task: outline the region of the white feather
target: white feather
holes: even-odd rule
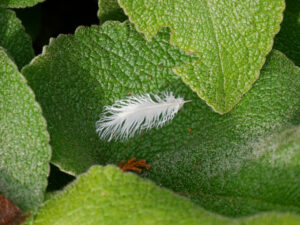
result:
[[[152,95],[148,94],[141,96],[132,96],[125,99],[119,100],[113,105],[104,107],[104,112],[100,115],[100,119],[96,123],[96,131],[99,135],[101,139],[107,139],[108,141],[121,139],[126,139],[133,136],[134,134],[143,130],[148,130],[155,127],[161,127],[168,121],[173,119],[175,115],[187,101],[180,97],[175,98],[172,92],[169,93],[165,92],[162,98],[157,95]]]

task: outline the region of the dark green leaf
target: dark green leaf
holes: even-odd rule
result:
[[[0,5],[0,6],[8,8],[20,8],[32,6],[39,3],[45,1],[43,0],[1,0]]]
[[[14,12],[10,10],[0,8],[0,46],[4,47],[7,51],[10,57],[14,59],[14,60],[20,69],[25,65],[29,63],[29,62],[34,56],[34,54],[30,37],[25,33],[25,30],[20,21],[16,16]]]
[[[0,192],[10,199],[22,209],[27,211],[36,208],[43,201],[44,193],[47,183],[47,179],[49,168],[50,154],[49,137],[46,128],[46,124],[41,112],[39,105],[35,101],[34,96],[31,90],[27,85],[26,81],[23,76],[19,73],[16,66],[8,57],[2,48],[0,48],[0,141]]]

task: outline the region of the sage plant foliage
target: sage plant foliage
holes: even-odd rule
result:
[[[172,30],[171,43],[187,51],[194,52],[200,56],[200,60],[190,64],[184,65],[175,69],[175,71],[183,80],[190,87],[217,112],[221,113],[225,113],[231,110],[240,100],[243,94],[247,92],[259,76],[259,72],[265,61],[265,57],[271,49],[274,36],[279,30],[279,25],[282,19],[282,12],[284,8],[284,0],[248,0],[238,1],[216,0],[203,0],[199,1],[189,0],[182,0],[164,1],[156,0],[152,1],[144,0],[119,0],[120,4],[129,18],[135,25],[138,30],[144,33],[147,39],[151,39],[157,32],[161,28],[167,26]]]
[[[285,0],[202,0],[192,1],[172,0],[168,1],[120,0],[95,0],[95,17],[99,16],[99,23],[91,26],[80,26],[71,34],[61,34],[48,40],[41,53],[34,54],[31,40],[20,20],[14,12],[14,8],[35,7],[46,7],[49,0],[0,0],[0,193],[10,199],[25,213],[30,212],[32,216],[25,223],[32,224],[231,224],[298,224],[300,219],[300,100],[299,37],[300,1]],[[99,139],[95,125],[106,107],[131,96],[155,96],[165,92],[189,101],[180,109],[174,118],[161,127],[138,133],[124,141],[115,140],[110,142]],[[145,160],[152,168],[139,174],[126,173],[116,167],[122,160],[127,161],[133,157]],[[60,174],[52,171],[48,180],[50,163],[55,165],[64,173],[74,176],[74,181],[68,185],[60,178]],[[37,42],[45,35],[48,28],[42,23],[42,28],[36,38]],[[61,187],[54,193],[48,191],[51,185]]]

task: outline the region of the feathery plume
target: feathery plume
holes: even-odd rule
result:
[[[101,139],[106,139],[110,142],[112,139],[119,140],[117,139],[123,140],[132,137],[136,133],[156,127],[161,127],[168,121],[172,120],[177,112],[180,110],[187,101],[180,97],[175,98],[172,92],[165,92],[162,98],[157,95],[153,95],[147,94],[139,96],[132,96],[119,100],[113,105],[104,107],[104,112],[100,115],[100,119],[96,123],[96,131]]]

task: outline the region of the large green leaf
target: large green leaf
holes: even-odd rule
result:
[[[275,51],[270,54],[259,79],[234,110],[223,116],[214,112],[172,72],[172,68],[197,59],[168,44],[169,36],[167,30],[163,30],[150,43],[143,39],[130,24],[123,24],[108,22],[101,27],[81,28],[74,35],[63,35],[51,41],[49,46],[44,49],[43,55],[38,57],[23,71],[33,89],[48,121],[53,149],[53,162],[66,171],[76,174],[86,171],[88,167],[94,164],[118,163],[131,157],[144,158],[152,164],[151,170],[144,174],[157,183],[189,197],[194,201],[207,208],[223,214],[234,216],[245,215],[267,210],[299,211],[300,194],[299,185],[299,158],[293,158],[294,163],[287,161],[297,151],[285,152],[284,163],[274,164],[272,160],[278,152],[274,149],[274,155],[267,155],[268,146],[258,147],[257,143],[270,143],[269,139],[283,128],[298,124],[297,114],[300,108],[300,70],[279,52]],[[157,93],[166,90],[172,91],[177,95],[193,101],[184,106],[172,122],[160,129],[153,129],[123,143],[107,143],[99,140],[95,132],[95,123],[98,119],[104,105],[112,104],[116,100],[131,94]]]
[[[145,181],[130,173],[125,174],[115,167],[109,166],[104,168],[100,167],[93,167],[85,174],[80,176],[77,181],[68,186],[64,191],[54,194],[50,198],[42,208],[36,218],[34,224],[49,225],[88,224],[93,225],[104,224],[128,224],[132,225],[137,224],[177,224],[222,225],[255,224],[274,225],[281,224],[290,225],[299,223],[300,217],[292,214],[266,214],[250,218],[244,218],[239,220],[229,219],[207,212],[181,197],[177,196],[169,191],[158,187],[149,181]]]
[[[284,19],[279,34],[276,36],[274,46],[276,49],[280,50],[296,63],[296,65],[300,66],[300,0],[286,0],[286,9],[284,15]]]
[[[15,61],[19,68],[21,68],[25,65],[29,63],[29,62],[34,56],[34,54],[30,37],[26,34],[25,30],[20,21],[16,16],[14,12],[10,10],[0,8],[0,46],[4,47],[8,52],[9,56],[11,56]]]
[[[10,8],[20,8],[32,6],[39,3],[45,1],[43,0],[1,0],[0,2],[0,6]]]
[[[89,28],[79,28],[74,35],[62,35],[50,41],[50,46],[44,49],[44,54],[34,59],[32,63],[23,70],[37,96],[38,100],[41,104],[48,123],[48,127],[51,137],[51,144],[53,148],[53,154],[52,161],[63,169],[75,174],[86,171],[92,165],[101,162],[105,164],[106,160],[103,154],[110,154],[99,140],[95,130],[95,123],[98,119],[104,105],[111,104],[117,99],[126,96],[130,93],[134,94],[164,90],[169,86],[169,83],[181,79],[173,75],[172,68],[195,59],[175,47],[168,45],[169,34],[165,29],[158,37],[149,43],[139,34],[135,31],[133,26],[127,23],[123,24],[116,22],[107,22],[102,27],[96,26]]]
[[[203,99],[216,111],[220,113],[225,113],[231,110],[240,100],[245,93],[250,90],[253,83],[258,79],[260,71],[265,61],[266,56],[272,48],[273,40],[274,35],[279,31],[279,25],[282,19],[282,12],[284,8],[284,0],[201,0],[176,0],[172,1],[148,0],[119,0],[121,7],[123,7],[130,20],[135,24],[137,29],[145,34],[148,39],[152,38],[161,27],[170,27],[172,32],[171,43],[188,52],[197,52],[201,58],[199,61],[192,64],[188,64],[175,69],[176,73]]]
[[[98,16],[100,20],[101,25],[102,24],[106,21],[111,20],[124,21],[127,19],[126,15],[124,15],[123,11],[120,7],[118,3],[118,0],[99,0],[98,2],[99,8],[98,12]]]
[[[27,85],[25,80],[11,60],[8,57],[2,48],[0,48],[0,141],[0,192],[24,210],[28,210],[36,208],[43,200],[44,193],[47,183],[47,179],[49,168],[50,154],[49,137],[46,128],[46,124],[41,112],[39,105],[35,101],[34,96],[31,90]]]

